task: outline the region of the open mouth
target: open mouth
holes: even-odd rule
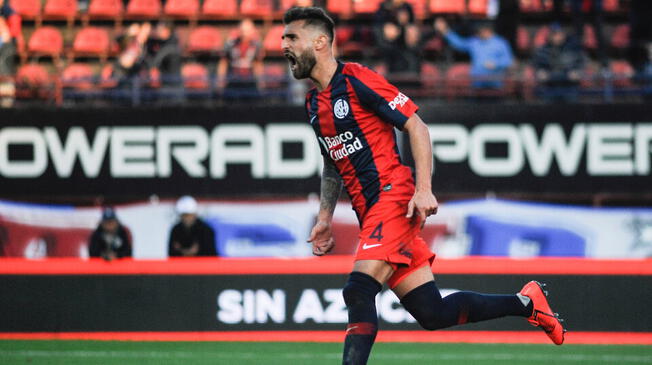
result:
[[[293,54],[289,53],[285,53],[285,57],[287,58],[290,65],[290,69],[293,70],[297,67],[297,60],[295,56]]]

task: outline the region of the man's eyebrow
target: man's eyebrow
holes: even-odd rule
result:
[[[285,34],[284,34],[280,37],[283,39],[287,37],[290,38],[297,38],[297,35],[294,33],[287,33]]]

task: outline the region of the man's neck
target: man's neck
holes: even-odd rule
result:
[[[337,61],[334,58],[330,57],[325,60],[321,62],[317,62],[312,71],[310,77],[315,84],[318,90],[322,91],[327,88],[338,67]]]

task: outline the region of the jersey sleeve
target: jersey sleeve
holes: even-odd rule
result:
[[[350,83],[362,105],[376,113],[380,118],[389,123],[402,130],[407,120],[418,110],[418,106],[408,97],[400,91],[383,77],[375,72],[362,66],[358,66],[349,77]]]

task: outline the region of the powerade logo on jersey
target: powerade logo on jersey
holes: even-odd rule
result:
[[[397,96],[392,100],[394,101],[389,102],[389,107],[393,110],[395,110],[397,106],[403,107],[405,104],[409,99],[407,96],[400,92],[399,92]]]
[[[363,148],[362,143],[358,136],[354,138],[353,132],[347,131],[333,137],[319,137],[319,140],[325,148],[325,149],[329,151],[329,155],[333,161],[337,161],[345,157],[350,155]]]

